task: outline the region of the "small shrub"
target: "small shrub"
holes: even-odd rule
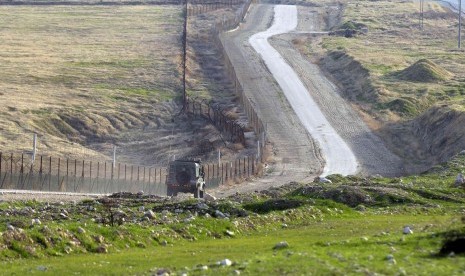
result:
[[[272,199],[262,202],[258,202],[246,204],[244,206],[245,209],[258,213],[262,213],[260,214],[267,213],[273,211],[275,211],[291,209],[297,208],[303,205],[304,203],[303,201],[295,199]]]

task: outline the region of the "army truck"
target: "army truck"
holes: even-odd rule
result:
[[[204,173],[203,168],[200,161],[196,160],[176,160],[169,163],[168,174],[166,179],[167,193],[168,196],[176,196],[179,192],[186,193],[193,193],[195,198],[203,198],[204,194],[205,186]]]

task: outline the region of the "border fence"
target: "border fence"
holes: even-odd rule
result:
[[[201,117],[208,120],[217,127],[218,130],[225,134],[227,139],[231,142],[236,143],[241,143],[245,145],[245,128],[235,120],[228,117],[219,105],[211,104],[207,102],[194,99],[187,98],[186,101],[187,112],[195,116]]]
[[[96,161],[56,158],[48,156],[40,156],[33,161],[31,155],[23,154],[4,153],[0,152],[0,189],[31,190],[62,192],[109,194],[123,191],[136,193],[142,191],[147,194],[166,195],[165,181],[167,176],[167,167],[150,167],[130,165],[122,163],[114,163],[106,161]],[[226,183],[239,181],[256,175],[260,172],[259,159],[254,156],[248,156],[229,162],[203,164],[207,188],[213,188]]]
[[[255,133],[261,142],[258,150],[263,152],[266,140],[266,127],[254,109],[252,104],[249,99],[245,94],[241,85],[236,75],[235,70],[220,38],[220,33],[238,27],[244,18],[250,6],[255,0],[246,0],[235,13],[234,17],[226,19],[226,18],[216,20],[210,34],[214,40],[214,45],[219,49],[224,60],[225,67],[229,77],[234,85],[235,93],[239,98],[240,102],[243,106],[248,119],[249,124],[253,129]],[[202,104],[204,104],[204,100],[199,103],[186,97],[185,105],[188,107],[188,112],[196,113],[195,104],[199,105],[198,111],[200,115],[204,115],[202,112]],[[214,117],[208,113],[208,118],[215,123],[220,121],[220,125],[224,120],[228,120],[219,106],[213,108],[218,114]],[[211,8],[211,10],[217,8],[216,4],[231,5],[242,2],[236,0],[229,2],[226,0],[215,2],[198,1],[193,3],[202,3],[207,6],[211,4],[216,8]],[[208,10],[195,9],[196,6],[188,6],[188,16],[201,14]],[[244,136],[244,127],[237,123],[231,123],[232,125],[236,124],[233,136]],[[205,112],[210,112],[205,110],[206,109],[210,110],[212,108],[209,104],[205,104],[209,107],[204,108]],[[192,103],[192,108],[188,105]]]
[[[134,192],[142,191],[152,194],[162,194],[166,193],[166,189],[163,184],[166,177],[166,168],[145,167],[102,161],[74,160],[44,156],[39,156],[33,161],[31,156],[23,154],[20,155],[0,153],[0,189],[15,189],[86,193],[100,193],[105,194],[123,191]]]
[[[0,189],[11,189],[86,193],[107,194],[119,192],[143,192],[149,194],[165,195],[167,171],[167,167],[149,167],[133,165],[109,161],[84,160],[57,158],[49,156],[33,156],[29,154],[0,153]],[[224,19],[216,22],[211,34],[215,40],[215,45],[222,51],[227,72],[235,85],[235,91],[238,96],[248,118],[249,124],[253,129],[258,138],[257,155],[238,158],[232,162],[210,163],[203,164],[207,189],[231,182],[240,182],[248,178],[261,174],[261,167],[266,139],[266,129],[249,100],[245,95],[235,73],[234,68],[224,50],[223,45],[219,37],[220,32],[237,27],[244,17],[252,1],[248,0],[237,10],[234,18],[228,20]],[[208,119],[220,129],[223,133],[227,133],[231,141],[245,144],[245,135],[246,127],[242,126],[237,122],[228,118],[220,107],[195,99],[186,98],[187,111],[195,116],[201,116]],[[206,3],[190,9],[189,15],[195,15],[207,11],[243,3],[239,0],[223,0],[218,2]],[[193,1],[194,5],[201,2]]]
[[[187,15],[189,16],[193,16],[212,11],[225,8],[228,7],[233,7],[233,6],[242,4],[245,1],[241,0],[189,0],[188,2]]]

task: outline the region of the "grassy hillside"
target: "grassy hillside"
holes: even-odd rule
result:
[[[181,82],[178,69],[181,55],[180,34],[182,30],[181,10],[176,6],[0,6],[0,47],[2,51],[0,58],[1,77],[0,82],[0,151],[18,151],[31,150],[32,132],[37,132],[39,137],[39,150],[40,154],[93,155],[99,154],[81,146],[99,143],[100,151],[105,151],[106,143],[112,143],[125,131],[162,122],[171,118],[171,106],[166,102],[180,97]]]
[[[360,30],[365,29],[367,33],[362,33],[354,37],[332,36],[324,39],[322,46],[329,52],[338,52],[342,53],[329,59],[336,60],[344,54],[352,58],[368,71],[368,77],[373,87],[370,96],[367,89],[362,87],[357,99],[370,105],[376,112],[385,113],[395,118],[409,118],[419,114],[437,102],[451,102],[463,104],[461,94],[462,81],[464,77],[465,59],[461,51],[457,49],[457,16],[436,2],[425,3],[424,22],[423,30],[419,26],[419,6],[417,2],[401,1],[359,1],[348,3],[345,7],[340,25],[333,26],[333,30],[344,29]],[[430,67],[418,66],[412,66],[422,60],[427,61]],[[400,99],[406,104],[400,105],[393,102]],[[406,68],[410,69],[408,74],[414,78],[406,77]]]
[[[450,162],[439,165],[426,174],[404,178],[365,178],[329,176],[333,183],[291,183],[283,187],[252,194],[239,194],[227,199],[203,202],[191,199],[161,198],[127,194],[116,194],[108,198],[95,199],[72,203],[48,203],[33,201],[0,202],[0,274],[44,273],[52,275],[67,273],[91,275],[151,275],[166,272],[172,275],[216,275],[221,274],[272,275],[331,274],[342,275],[369,274],[424,275],[439,274],[455,275],[463,272],[464,255],[455,249],[454,253],[444,247],[445,241],[465,238],[465,228],[463,221],[464,188],[453,186],[456,173],[462,171],[465,164],[465,155],[459,155]],[[407,225],[410,229],[409,234],[402,233]]]
[[[459,126],[463,124],[465,63],[463,52],[457,48],[457,29],[458,19],[456,13],[440,2],[425,2],[423,28],[419,24],[419,3],[414,1],[356,1],[337,4],[325,2],[325,10],[320,13],[326,20],[330,36],[316,37],[307,37],[304,44],[300,38],[295,43],[308,57],[318,63],[341,88],[341,94],[358,108],[368,125],[380,135],[393,152],[405,159],[407,172],[417,172],[422,171],[437,163],[444,162],[465,148],[465,140],[461,138],[464,132]]]

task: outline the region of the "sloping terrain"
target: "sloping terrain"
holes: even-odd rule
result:
[[[449,79],[453,76],[450,73],[433,62],[427,59],[421,59],[410,66],[398,72],[395,76],[402,80],[408,81],[425,82],[435,82],[444,81]]]
[[[354,22],[360,27],[356,35],[347,38],[343,33],[322,38],[318,40],[306,39],[307,46],[298,48],[309,57],[319,56],[319,64],[341,89],[342,95],[357,107],[366,122],[375,130],[393,152],[405,160],[405,172],[420,172],[439,162],[444,162],[463,149],[463,135],[460,127],[463,108],[463,85],[465,60],[461,50],[457,50],[456,15],[445,6],[435,2],[425,3],[423,30],[420,29],[418,8],[415,3],[402,1],[363,1],[355,3],[346,3],[340,11],[342,16],[340,22],[334,26],[333,30],[344,28]],[[306,42],[299,41],[300,45]]]
[[[263,189],[267,186],[279,186],[291,180],[300,181],[319,175],[322,159],[317,145],[307,137],[301,135],[304,131],[301,125],[284,96],[273,80],[268,70],[261,61],[259,56],[250,47],[247,41],[250,36],[264,29],[264,22],[271,22],[272,11],[273,5],[253,5],[244,23],[239,30],[225,34],[224,39],[228,54],[231,58],[248,97],[253,101],[259,113],[268,125],[268,135],[273,147],[273,155],[268,165],[268,173],[264,179],[255,181],[245,187],[234,187],[229,191],[233,193],[234,189],[245,190]],[[322,90],[319,95],[316,90],[314,96],[317,102],[325,106],[326,116],[332,116],[331,110],[339,110],[341,117],[332,117],[333,121],[339,121],[343,118],[348,121],[340,121],[338,132],[349,126],[358,129],[361,134],[370,133],[355,113],[349,117],[351,107],[342,101],[335,103],[334,99],[324,98],[324,94],[334,94],[337,98],[337,91],[328,92],[323,89],[334,89],[328,82],[317,68],[307,66],[308,62],[303,66],[297,61],[303,57],[296,51],[288,52],[289,44],[278,48],[285,56],[287,62],[297,69],[300,76],[310,75],[318,91]],[[367,140],[362,142],[360,136],[354,135],[354,131],[347,131],[344,138],[354,144],[358,143],[357,153],[363,162],[361,171],[365,173],[397,174],[402,173],[402,162],[385,148],[382,141],[375,136],[366,136]],[[325,17],[321,15],[328,6],[320,7],[300,7],[298,32],[325,30],[324,22],[333,22],[334,19],[324,20]],[[374,151],[367,150],[367,141],[372,143]],[[312,80],[304,79],[306,86],[311,88]],[[355,124],[353,120],[359,120],[361,124]],[[306,148],[306,152],[300,150]],[[224,191],[224,195],[230,193]]]
[[[220,133],[208,121],[181,115],[182,75],[182,34],[183,18],[181,5],[87,5],[75,5],[39,5],[35,6],[7,5],[0,7],[1,46],[0,67],[2,74],[0,81],[0,151],[31,153],[33,132],[38,134],[37,154],[58,157],[96,159],[111,159],[113,149],[116,145],[117,161],[145,165],[163,165],[177,156],[200,156],[204,160],[217,157],[217,149],[221,149],[223,158],[235,158],[241,148],[227,143]],[[243,3],[237,3],[232,6],[189,17],[188,27],[187,88],[190,96],[219,101],[237,118],[241,117],[230,81],[226,76],[211,37],[199,37],[210,32],[212,23],[219,17],[226,18],[234,16],[235,9]],[[207,152],[198,150],[206,142],[212,150]]]
[[[0,146],[2,151],[22,151],[31,149],[33,131],[38,134],[38,153],[76,157],[97,155],[101,157],[109,152],[114,144],[124,132],[145,127],[166,125],[178,108],[172,101],[179,97],[178,60],[180,55],[179,36],[181,19],[177,6],[141,6],[137,7],[107,6],[1,6],[2,34],[1,46],[2,50],[1,65],[2,77],[0,82],[2,111]]]
[[[253,193],[239,194],[221,200],[203,200],[174,197],[168,198],[141,194],[119,193],[108,196],[71,202],[54,199],[15,201],[0,202],[0,274],[16,274],[47,273],[51,274],[118,275],[135,274],[139,275],[170,274],[208,275],[243,274],[251,275],[274,274],[306,275],[311,274],[435,274],[459,275],[463,272],[464,249],[462,243],[465,236],[463,209],[465,198],[463,187],[454,185],[455,174],[465,166],[465,154],[460,154],[447,163],[442,164],[423,175],[398,178],[362,177],[334,175],[329,177],[334,183],[291,183],[278,188]]]

